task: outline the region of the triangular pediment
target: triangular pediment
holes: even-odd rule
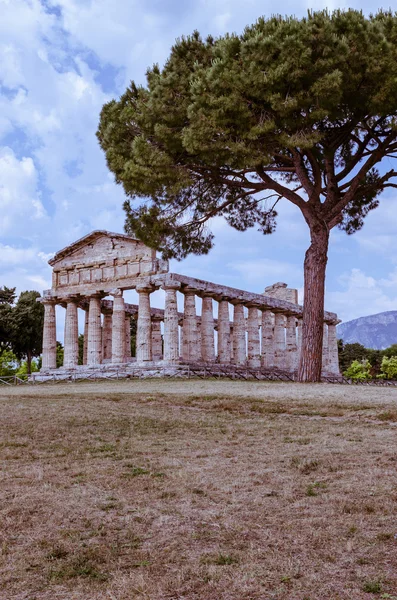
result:
[[[148,247],[140,241],[127,235],[103,231],[94,231],[56,253],[54,257],[48,263],[55,268],[70,267],[75,264],[88,265],[98,264],[98,262],[108,262],[109,260],[122,259],[138,260],[147,259],[155,259],[156,255],[155,251]]]
[[[49,262],[53,269],[53,281],[52,290],[54,295],[63,294],[88,294],[92,289],[106,291],[116,288],[122,288],[127,289],[134,285],[134,280],[138,277],[168,272],[168,262],[156,258],[156,252],[138,240],[127,235],[103,231],[94,231],[58,252]]]

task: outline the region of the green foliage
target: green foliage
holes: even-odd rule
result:
[[[0,288],[0,351],[4,349],[11,349],[12,322],[11,321],[12,309],[15,299],[15,288],[8,288],[5,286]]]
[[[389,358],[385,355],[382,360],[381,367],[382,375],[387,379],[392,379],[397,380],[397,356],[393,356]]]
[[[0,288],[0,305],[6,304],[13,305],[15,301],[16,297],[16,293],[15,292],[16,288],[9,288],[6,286],[4,286]]]
[[[32,357],[39,356],[42,350],[42,344],[44,317],[44,306],[36,300],[41,296],[37,291],[26,291],[21,293],[15,306],[12,312],[11,324],[12,326],[11,338],[13,351],[19,359],[26,357],[28,368],[28,373],[30,373]]]
[[[353,374],[346,376],[354,378],[353,370],[357,368],[356,363],[362,364],[365,363],[369,364],[369,372],[371,377],[382,379],[397,379],[397,372],[396,368],[397,360],[397,343],[384,350],[379,350],[367,348],[358,343],[344,344],[342,340],[338,340],[339,363],[341,371],[345,374],[348,372]]]
[[[83,365],[84,349],[84,334],[79,334],[78,339],[78,363],[79,365]]]
[[[135,357],[136,355],[136,344],[137,324],[137,319],[135,318],[131,318],[130,321],[131,344],[131,356]]]
[[[64,356],[64,348],[61,342],[57,341],[56,344],[56,367],[58,368],[62,366],[63,366]]]
[[[320,226],[329,229],[337,225],[349,233],[361,229],[366,214],[378,205],[379,194],[390,185],[396,173],[392,170],[381,176],[376,167],[382,159],[396,150],[397,82],[397,16],[388,11],[367,17],[355,10],[311,12],[305,19],[275,16],[269,19],[261,18],[241,34],[203,40],[197,32],[176,42],[163,68],[156,65],[147,71],[147,87],[138,86],[133,82],[118,101],[113,100],[103,107],[97,135],[110,169],[130,200],[125,203],[126,229],[152,247],[160,249],[164,256],[182,258],[190,252],[207,253],[213,244],[213,236],[207,226],[214,215],[223,216],[230,225],[241,231],[255,226],[266,235],[275,230],[277,201],[283,197],[298,206],[313,233]],[[147,199],[135,208],[131,202],[138,198]]]
[[[9,350],[5,349],[0,352],[0,376],[4,377],[5,376],[10,376],[15,374],[17,369],[18,364],[17,362],[17,358],[13,352]]]
[[[353,379],[367,379],[371,378],[371,364],[366,360],[361,361],[354,360],[348,369],[344,372],[344,376]]]
[[[341,371],[342,372],[346,371],[354,360],[362,361],[366,360],[371,363],[373,373],[375,374],[379,372],[383,354],[389,350],[384,351],[366,348],[362,344],[356,343],[344,344],[342,340],[338,340],[339,364]]]
[[[28,361],[24,359],[20,364],[15,374],[17,376],[21,378],[25,378],[31,373],[38,372],[39,370],[39,366],[38,361],[34,360],[31,361],[30,370],[29,369]]]

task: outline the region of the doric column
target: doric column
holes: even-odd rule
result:
[[[137,362],[146,362],[152,360],[151,328],[150,293],[153,291],[151,287],[140,286],[135,289],[139,295],[139,301],[137,325],[136,344],[136,350]]]
[[[77,312],[78,308],[76,299],[67,298],[66,303],[65,330],[64,337],[64,362],[63,364],[65,368],[73,368],[77,366],[78,362],[78,314]]]
[[[125,362],[130,362],[132,357],[131,350],[131,316],[126,314],[125,317]]]
[[[103,317],[102,338],[102,360],[111,360],[112,356],[112,313],[105,312]]]
[[[204,295],[202,299],[201,328],[201,354],[204,362],[213,362],[215,359],[214,336],[213,302],[211,297]]]
[[[183,291],[184,295],[184,305],[183,330],[182,357],[184,361],[191,362],[198,362],[201,358],[201,349],[198,343],[198,328],[196,311],[195,296],[196,294],[194,289],[185,288]]]
[[[89,312],[88,307],[85,311],[84,333],[83,354],[83,365],[87,365],[88,349],[88,337],[89,317]]]
[[[112,326],[112,364],[118,364],[123,363],[125,359],[125,344],[126,340],[125,327],[125,305],[122,290],[117,290],[111,293],[114,298],[113,303]]]
[[[161,323],[161,319],[155,316],[152,320],[152,357],[153,361],[157,361],[162,360],[163,356],[162,346]]]
[[[248,338],[248,365],[253,368],[257,368],[261,366],[260,351],[260,338],[258,316],[258,308],[254,306],[248,306],[248,318],[247,322]]]
[[[244,305],[239,303],[234,305],[233,326],[233,348],[234,364],[239,365],[246,365],[246,328],[244,310]]]
[[[102,348],[101,313],[101,299],[99,294],[90,297],[89,304],[88,340],[87,357],[87,364],[91,366],[101,364],[102,360]]]
[[[164,324],[164,362],[173,364],[178,362],[179,356],[179,332],[177,298],[177,291],[180,287],[180,282],[175,282],[175,283],[164,285],[165,295]]]
[[[323,334],[322,355],[322,371],[324,372],[328,372],[329,358],[328,337],[328,327],[326,323],[324,323],[323,326]]]
[[[42,368],[43,370],[56,368],[56,325],[55,302],[51,300],[43,300],[44,308],[44,318],[43,339],[42,362]]]
[[[328,324],[328,373],[335,375],[340,375],[339,362],[338,351],[337,336],[336,327],[336,323]]]
[[[286,355],[285,334],[285,316],[280,313],[276,313],[275,316],[274,337],[275,359],[274,363],[276,368],[283,370],[287,369],[286,368],[286,360],[285,353]]]
[[[230,321],[229,312],[229,305],[228,300],[224,299],[219,300],[218,315],[218,355],[220,364],[231,364],[231,359]]]
[[[288,316],[286,326],[286,367],[289,372],[295,372],[298,367],[297,342],[296,331],[296,316]]]
[[[262,350],[261,354],[262,362],[262,367],[266,369],[272,369],[274,366],[274,357],[275,353],[274,344],[274,316],[272,312],[268,310],[264,310],[262,313]]]
[[[233,333],[234,335],[233,321],[230,325],[230,360],[231,364],[234,364],[234,340]]]

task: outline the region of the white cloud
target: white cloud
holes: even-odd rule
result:
[[[342,291],[327,291],[326,296],[326,302],[332,312],[337,312],[339,317],[344,321],[348,321],[359,317],[386,311],[397,309],[397,268],[389,273],[387,277],[376,278],[368,275],[360,269],[353,269],[348,273],[344,273],[340,278],[340,284],[343,289]]]
[[[34,162],[31,157],[24,157],[19,160],[10,147],[4,147],[0,149],[0,204],[1,208],[0,231],[1,235],[12,233],[26,234],[30,227],[29,223],[32,218],[42,220],[46,217],[46,213],[41,201],[39,192],[37,188],[37,173]]]
[[[37,255],[37,250],[33,248],[18,248],[7,245],[0,244],[0,266],[1,266],[7,269],[12,268],[16,265],[23,265],[34,260]]]

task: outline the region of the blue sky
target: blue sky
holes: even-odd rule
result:
[[[53,253],[94,229],[123,232],[124,215],[122,210],[123,192],[113,181],[95,137],[100,109],[104,102],[121,94],[131,79],[143,84],[147,66],[164,62],[175,39],[196,29],[203,34],[221,35],[227,31],[239,31],[262,15],[271,16],[276,4],[266,0],[70,0],[0,0],[0,285],[17,286],[18,290],[50,288],[52,272],[46,262]],[[362,231],[351,237],[337,230],[332,234],[327,275],[326,309],[336,312],[345,320],[386,310],[397,310],[397,255],[395,251],[397,192],[383,195],[380,207],[369,216]],[[276,281],[285,281],[292,287],[302,290],[304,253],[309,241],[308,230],[299,212],[286,202],[280,207],[277,233],[266,237],[253,230],[243,233],[236,232],[219,219],[214,222],[216,245],[209,255],[170,264],[173,271],[258,292]],[[304,15],[308,9],[360,8],[375,11],[383,5],[373,2],[309,2],[288,0],[282,3],[283,14]]]

